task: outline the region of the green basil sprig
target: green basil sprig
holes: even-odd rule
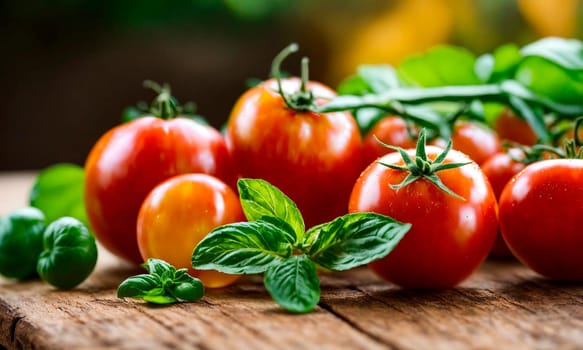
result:
[[[119,286],[116,294],[120,298],[128,297],[142,299],[150,303],[159,304],[169,304],[181,301],[195,301],[201,299],[204,294],[204,286],[200,280],[189,275],[186,268],[178,269],[162,260],[150,258],[142,265],[150,274],[142,274],[130,277],[123,281]]]
[[[361,129],[366,133],[376,122],[389,113],[403,116],[447,139],[451,130],[445,126],[462,113],[481,121],[491,122],[506,105],[528,122],[542,141],[550,141],[552,136],[547,127],[548,120],[573,119],[583,114],[583,42],[575,39],[545,38],[520,48],[512,44],[501,46],[492,52],[476,57],[463,48],[445,45],[436,46],[424,54],[411,56],[394,69],[386,65],[364,66],[358,69],[357,74],[345,80],[338,89],[341,95],[320,108],[320,112],[352,110]]]
[[[306,231],[303,219],[295,203],[281,191],[264,180],[256,179],[239,179],[238,186],[242,207],[249,222],[242,222],[224,225],[213,230],[198,244],[193,253],[192,260],[193,267],[200,270],[217,270],[225,273],[238,274],[249,274],[264,273],[264,283],[267,290],[275,301],[287,310],[296,313],[304,313],[313,310],[320,298],[320,283],[316,272],[318,267],[337,271],[346,270],[369,263],[387,255],[410,229],[411,225],[398,222],[389,217],[374,213],[356,213],[344,215],[330,222],[315,226]]]

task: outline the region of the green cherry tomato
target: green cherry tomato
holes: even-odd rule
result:
[[[7,216],[0,219],[0,274],[10,278],[21,279],[19,280],[35,277],[37,260],[42,250],[42,238],[43,232],[46,226],[44,214],[40,210],[31,207],[27,207],[15,211]]]
[[[37,266],[37,271],[43,280],[60,289],[69,289],[73,288],[85,280],[93,270],[96,264],[97,258],[97,247],[94,238],[86,227],[78,220],[71,217],[63,217],[50,224],[46,229],[43,238],[43,242],[44,250],[41,254]]]

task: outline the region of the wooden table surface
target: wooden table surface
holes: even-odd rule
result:
[[[101,249],[97,269],[87,281],[73,291],[59,291],[40,281],[17,282],[0,278],[0,348],[81,349],[85,348],[144,349],[180,348],[195,349],[504,349],[583,349],[583,285],[563,285],[549,282],[515,262],[487,262],[471,278],[455,289],[439,291],[414,291],[402,290],[380,280],[364,268],[338,274],[322,275],[322,299],[315,312],[304,315],[292,315],[282,311],[269,297],[258,277],[250,277],[229,288],[209,291],[201,301],[164,306],[152,306],[139,301],[117,299],[115,293],[116,287],[125,278],[140,272]],[[0,215],[25,204],[33,173],[0,173]]]

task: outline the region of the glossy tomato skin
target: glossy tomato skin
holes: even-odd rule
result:
[[[374,212],[390,216],[399,221],[411,223],[412,227],[394,250],[387,256],[370,264],[370,268],[382,278],[405,288],[446,288],[455,286],[469,276],[481,263],[490,251],[495,238],[497,227],[497,208],[494,194],[485,176],[476,164],[472,163],[459,168],[444,170],[437,173],[444,184],[466,200],[458,199],[441,191],[433,184],[424,179],[420,179],[398,190],[394,190],[389,186],[399,184],[404,178],[407,172],[391,169],[375,162],[365,169],[356,183],[352,192],[349,205],[349,212]],[[381,157],[378,161],[389,164],[404,165],[401,156],[397,153],[391,153]],[[447,157],[446,162],[467,162],[468,158],[464,154],[452,150]],[[433,146],[427,146],[427,152],[430,159],[434,159],[441,149]]]
[[[456,123],[451,137],[453,144],[453,148],[467,155],[479,165],[483,164],[486,160],[495,154],[502,151],[502,147],[499,139],[495,132],[485,126],[471,122],[461,121]]]
[[[226,274],[211,270],[207,271],[194,270],[191,265],[192,254],[195,247],[210,231],[219,226],[230,223],[246,221],[238,197],[234,191],[223,182],[212,176],[204,174],[183,174],[171,178],[163,182],[154,188],[145,199],[139,212],[137,223],[137,240],[142,259],[155,258],[164,260],[178,268],[188,268],[190,273],[201,280],[206,287],[215,288],[226,286],[236,281],[239,276]]]
[[[536,134],[525,120],[520,118],[510,109],[506,109],[495,119],[493,127],[500,139],[516,142],[523,145],[530,146],[534,145],[537,142],[538,138]]]
[[[416,144],[416,139],[412,137],[409,133],[406,122],[402,118],[395,116],[389,116],[382,119],[374,125],[364,137],[363,142],[363,156],[366,164],[370,163],[379,157],[394,151],[379,143],[377,139],[387,144],[406,149],[415,148]]]
[[[509,247],[517,258],[526,265],[542,275],[556,280],[575,281],[583,281],[583,194],[583,160],[575,159],[554,159],[539,161],[528,166],[514,178],[504,189],[500,199],[500,223],[503,236]]]
[[[214,129],[184,118],[172,119],[168,121],[152,117],[144,117],[118,126],[105,133],[97,142],[90,152],[85,165],[86,178],[85,183],[85,203],[89,221],[95,235],[101,244],[115,255],[135,263],[142,263],[136,239],[136,222],[140,206],[151,189],[164,180],[179,174],[197,172],[211,174],[234,186],[236,185],[236,172],[222,135]]]
[[[508,153],[502,152],[491,157],[480,166],[482,170],[488,179],[498,201],[504,188],[509,181],[519,172],[527,166],[525,164],[512,158]],[[511,257],[512,253],[508,248],[500,232],[498,232],[494,245],[492,249],[491,255],[495,257]],[[517,150],[511,150],[513,152],[518,154]]]
[[[349,113],[343,112],[322,114],[310,112],[298,112],[286,107],[282,98],[276,91],[277,85],[275,80],[269,80],[249,90],[241,96],[233,108],[227,125],[226,136],[227,143],[241,176],[248,178],[262,178],[277,187],[295,201],[304,217],[307,227],[327,221],[345,213],[351,188],[365,164],[361,156],[362,142],[357,125]],[[332,90],[317,82],[311,82],[306,86],[313,91],[314,96],[328,99],[336,95]],[[295,78],[282,80],[284,91],[293,92],[299,90],[300,80]]]

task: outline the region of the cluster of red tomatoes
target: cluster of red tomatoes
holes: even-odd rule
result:
[[[212,127],[179,116],[166,120],[154,116],[140,118],[113,128],[96,143],[86,162],[85,202],[91,226],[100,243],[117,256],[139,264],[150,257],[163,259],[178,267],[189,267],[193,247],[212,229],[223,224],[245,220],[236,192],[237,177],[265,179],[280,189],[296,202],[308,227],[328,221],[349,211],[374,211],[414,225],[390,256],[371,264],[372,269],[388,280],[405,287],[449,287],[457,284],[471,274],[490,252],[500,223],[505,240],[518,258],[544,275],[566,279],[583,277],[583,269],[574,270],[570,264],[582,262],[583,233],[576,232],[583,222],[583,167],[579,161],[556,161],[530,166],[507,185],[511,177],[525,166],[504,155],[496,132],[469,122],[456,122],[452,135],[454,149],[437,161],[444,164],[474,162],[428,174],[456,194],[451,196],[423,176],[396,190],[394,186],[407,180],[408,172],[387,165],[406,166],[401,154],[379,146],[372,134],[383,142],[411,149],[417,144],[403,120],[394,116],[380,121],[363,139],[351,114],[347,112],[317,113],[313,109],[336,95],[333,90],[321,84],[295,78],[268,80],[244,93],[233,107],[224,136]],[[237,278],[214,271],[191,271],[209,287],[219,287],[232,283]],[[501,120],[500,135],[518,122],[522,138],[527,127],[518,119]],[[442,154],[442,147],[427,146],[428,166]],[[408,154],[417,159],[412,149]]]

